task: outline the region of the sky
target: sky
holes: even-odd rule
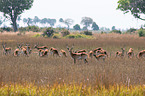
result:
[[[144,21],[142,21],[133,17],[130,13],[125,14],[124,15],[122,11],[118,10],[116,10],[118,4],[117,3],[118,0],[34,0],[34,2],[32,8],[28,10],[25,10],[21,15],[22,18],[26,18],[31,17],[29,18],[34,18],[34,16],[38,16],[41,20],[43,18],[47,18],[56,19],[58,23],[60,18],[61,18],[65,19],[70,18],[74,20],[74,21],[73,25],[78,24],[80,24],[82,17],[88,17],[92,18],[95,23],[100,27],[106,27],[111,29],[113,25],[114,26],[118,29],[135,28],[140,28],[142,24],[143,25],[144,25]],[[56,26],[58,24],[57,22]]]

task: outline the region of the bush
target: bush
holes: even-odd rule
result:
[[[41,35],[40,34],[36,34],[32,37],[41,37]]]
[[[41,29],[37,26],[28,26],[27,29],[28,31],[39,32],[40,30]]]
[[[51,37],[54,39],[60,39],[60,37],[61,39],[60,34],[55,34]]]
[[[0,27],[0,31],[2,34],[3,31]]]
[[[109,33],[115,33],[120,34],[123,33],[119,30],[113,30]]]
[[[20,27],[19,30],[21,32],[27,31],[27,28],[25,27]]]
[[[129,29],[129,31],[128,29],[126,33],[132,33],[136,31],[136,29],[132,28]]]
[[[92,32],[91,32],[87,30],[85,31],[83,31],[82,34],[89,35],[93,35]]]
[[[145,37],[145,30],[144,29],[141,29],[138,31],[139,37]]]
[[[5,27],[1,28],[3,31],[7,31],[8,32],[13,31],[13,28],[9,27]]]
[[[53,28],[50,27],[48,28],[43,32],[43,36],[52,37],[54,33],[55,32]]]
[[[66,36],[65,37],[65,38],[69,38],[70,39],[75,38],[76,39],[81,38],[85,38],[92,39],[94,37],[82,34],[71,34]]]
[[[63,29],[61,33],[63,37],[69,35],[70,34],[69,30],[65,29],[64,30]]]

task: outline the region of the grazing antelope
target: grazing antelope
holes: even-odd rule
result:
[[[6,42],[4,45],[2,42],[3,49],[3,53],[6,55],[11,53],[12,48],[10,47],[6,47]]]
[[[103,50],[98,50],[96,51],[97,55],[104,54],[108,57],[108,55],[106,51],[107,50],[105,50],[101,49]]]
[[[118,56],[123,57],[124,55],[124,53],[125,49],[123,48],[121,48],[122,52],[117,51],[116,54],[116,58]]]
[[[67,46],[66,46],[69,51],[70,55],[72,58],[73,60],[74,58],[74,65],[76,62],[76,60],[80,60],[83,59],[84,61],[84,63],[88,63],[87,58],[88,58],[88,54],[84,52],[80,53],[75,53],[72,51],[73,47],[71,48],[70,48]]]
[[[145,57],[145,50],[143,50],[138,53],[138,58]]]
[[[103,59],[104,62],[107,55],[105,54],[98,54],[100,55],[93,54],[95,58],[99,61],[101,59]]]
[[[38,44],[35,44],[34,47],[35,48],[38,50],[41,49],[49,49],[47,48],[49,47],[45,46],[38,47]]]
[[[61,52],[63,56],[67,57],[66,51],[65,51],[61,49],[60,52]]]
[[[128,58],[132,58],[134,55],[133,50],[134,49],[130,48],[127,54],[128,56]]]
[[[44,50],[40,49],[39,50],[39,56],[43,57],[44,56],[48,55],[49,50],[47,49]]]
[[[17,57],[18,56],[20,55],[20,47],[21,47],[19,43],[19,47],[18,45],[16,50],[15,48],[13,55]]]
[[[52,53],[50,54],[53,54],[53,56],[56,55],[60,57],[58,50],[55,48],[52,47],[48,50]]]
[[[28,49],[28,46],[27,47],[27,48],[26,48],[21,45],[23,44],[19,44],[19,46],[18,47],[22,54],[26,56],[29,56],[28,53],[27,49]]]

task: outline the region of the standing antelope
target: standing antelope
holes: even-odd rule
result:
[[[29,56],[28,53],[27,49],[28,51],[28,45],[27,48],[23,47],[22,44],[18,44],[20,45],[18,47],[22,54],[26,56]]]
[[[88,52],[84,49],[80,50],[74,52],[77,53]]]
[[[49,49],[47,48],[49,47],[45,46],[38,47],[38,44],[35,44],[34,47],[35,48],[38,50],[41,49]]]
[[[138,53],[138,58],[145,57],[145,50],[143,50]]]
[[[103,59],[104,62],[107,55],[105,54],[98,54],[100,55],[93,54],[95,58],[99,61],[101,59]]]
[[[50,54],[53,54],[53,56],[56,55],[60,57],[58,50],[55,48],[52,47],[48,50],[52,53]]]
[[[30,45],[28,44],[25,45],[27,46],[21,46],[24,47],[26,49],[28,54],[31,54],[32,51]]]
[[[92,57],[94,53],[95,52],[91,51],[89,53],[89,57],[91,57],[92,59]]]
[[[6,55],[11,53],[12,48],[11,47],[7,47],[6,49],[6,42],[4,45],[2,42],[3,49],[3,53]]]
[[[69,51],[70,55],[72,58],[73,60],[74,58],[74,65],[76,62],[76,60],[80,60],[83,59],[84,61],[84,63],[88,63],[87,58],[88,58],[88,54],[84,52],[80,53],[75,53],[72,51],[73,47],[71,48],[70,48],[67,46],[66,46]]]
[[[121,48],[122,52],[117,51],[116,54],[116,58],[118,56],[123,57],[124,55],[124,53],[125,49],[123,48]]]
[[[67,57],[66,51],[65,51],[61,49],[60,52],[61,52],[63,56]]]
[[[133,50],[134,49],[130,48],[127,54],[128,56],[128,58],[132,58],[134,55]]]
[[[92,51],[95,53],[97,52],[95,51],[102,50],[102,48],[100,47],[97,48]]]

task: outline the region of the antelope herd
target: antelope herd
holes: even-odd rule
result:
[[[73,51],[74,44],[72,47],[68,47],[68,45],[66,45],[66,49],[68,49],[70,56],[74,61],[75,64],[76,62],[76,60],[82,60],[85,62],[83,63],[88,63],[88,58],[92,58],[94,57],[95,59],[99,61],[101,58],[104,62],[107,57],[108,59],[108,55],[107,51],[100,47],[94,49],[88,52],[87,53],[86,49],[79,50],[77,51]],[[48,46],[38,46],[38,44],[35,44],[33,48],[37,50],[38,56],[43,57],[48,56],[49,52],[50,53],[54,56],[55,55],[59,57],[61,56],[68,57],[67,53],[66,51],[62,49],[59,52],[56,48],[52,47],[49,50]],[[13,56],[17,57],[21,54],[25,56],[29,57],[31,53],[35,53],[31,51],[33,50],[32,49],[29,44],[26,44],[24,47],[24,44],[17,44],[17,48],[13,51]],[[11,47],[7,47],[7,44],[6,43],[2,43],[3,53],[3,55],[10,55],[12,50],[12,48]],[[120,57],[123,58],[125,56],[125,48],[121,48],[121,52],[119,51],[118,51],[114,54],[117,56],[115,56],[116,58]],[[128,57],[129,58],[133,58],[134,56],[133,48],[130,48],[128,52],[126,54]],[[145,50],[143,50],[139,52],[138,53],[136,56],[138,59],[144,57],[145,57]]]

